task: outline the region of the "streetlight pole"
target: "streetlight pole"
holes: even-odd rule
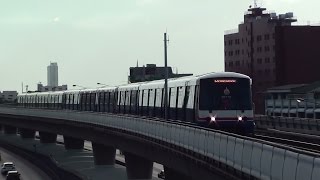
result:
[[[102,86],[97,89],[102,88],[108,86],[109,86],[109,85],[101,83],[98,82],[97,85],[101,85]]]
[[[295,100],[299,103],[303,102],[307,103],[311,103],[315,105],[318,105],[319,107],[320,104],[316,102],[313,102],[302,98],[298,98]]]
[[[168,79],[168,75],[167,62],[167,33],[164,33],[164,52],[165,68],[165,87],[164,85],[165,90],[164,103],[165,116],[165,120],[168,120],[168,81],[167,83]]]

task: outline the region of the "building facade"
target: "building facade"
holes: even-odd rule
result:
[[[58,66],[56,62],[53,62],[52,64],[51,62],[49,66],[47,66],[47,86],[51,86],[53,87],[58,86]]]
[[[294,117],[320,119],[320,81],[309,84],[293,84],[281,86],[278,86],[267,89],[265,99],[265,114],[272,116]]]
[[[128,78],[129,83],[141,82],[148,81],[156,80],[165,79],[165,67],[157,67],[156,64],[147,64],[146,66],[140,67],[130,67],[130,74]],[[168,74],[168,78],[175,78],[177,77],[190,76],[194,74],[174,74],[171,67],[167,67]]]
[[[9,101],[9,103],[16,102],[18,93],[17,91],[3,91],[2,93],[0,92],[1,101],[4,103],[8,103]]]
[[[309,83],[320,80],[320,74],[316,72],[316,67],[320,65],[318,49],[317,44],[320,39],[320,27],[316,26],[292,26],[291,23],[296,21],[292,13],[280,14],[265,12],[265,8],[256,7],[248,9],[248,11],[244,16],[244,22],[239,25],[236,32],[228,33],[224,35],[225,53],[225,71],[230,71],[242,73],[250,76],[253,80],[252,91],[253,89],[253,98],[257,113],[264,113],[264,101],[263,92],[268,88],[281,85],[303,83]]]
[[[55,86],[44,86],[40,83],[38,84],[37,85],[37,91],[40,92],[55,91],[62,91],[67,90],[67,85]]]

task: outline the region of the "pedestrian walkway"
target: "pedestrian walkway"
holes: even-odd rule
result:
[[[25,149],[51,157],[51,159],[55,161],[58,166],[62,168],[72,172],[78,175],[84,179],[91,180],[127,180],[126,170],[125,167],[119,165],[109,166],[95,166],[94,161],[93,152],[86,150],[65,150],[64,146],[59,144],[42,144],[39,140],[35,139],[23,139],[18,135],[7,135],[0,133],[0,140],[24,149]],[[153,180],[159,179],[157,178],[153,178]]]

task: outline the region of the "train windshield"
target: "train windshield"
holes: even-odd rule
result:
[[[199,109],[202,110],[252,110],[251,87],[250,83],[250,79],[242,78],[218,78],[220,79],[214,78],[216,79],[200,79],[200,90]]]

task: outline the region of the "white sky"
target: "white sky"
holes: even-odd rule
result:
[[[16,90],[21,91],[21,82],[29,86],[29,90],[35,90],[37,82],[47,83],[47,74],[46,69],[50,62],[57,62],[59,67],[59,84],[68,84],[70,89],[74,83],[86,87],[96,87],[97,82],[113,85],[126,83],[130,66],[135,66],[138,59],[140,66],[149,63],[153,63],[163,67],[163,33],[167,30],[170,40],[168,48],[168,65],[178,69],[178,73],[190,73],[199,74],[216,71],[224,71],[223,35],[225,30],[236,29],[249,5],[253,4],[253,0],[225,0],[221,1],[211,0],[96,0],[29,0],[25,1],[17,0],[0,0],[0,91],[7,90]],[[320,23],[320,1],[316,0],[260,0],[257,4],[280,13],[292,12],[302,24],[310,23],[315,24]]]

